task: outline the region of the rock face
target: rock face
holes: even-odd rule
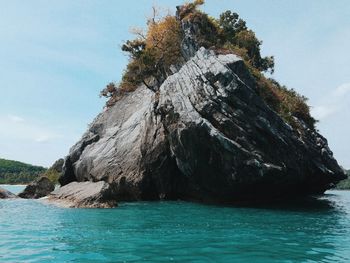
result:
[[[84,208],[109,208],[117,206],[117,202],[110,194],[111,189],[109,184],[105,182],[101,181],[96,183],[90,182],[73,182],[56,190],[49,195],[49,200],[59,204],[65,207]]]
[[[40,178],[34,181],[27,186],[18,196],[22,198],[29,199],[37,199],[46,196],[55,189],[55,187],[53,183],[46,177],[40,177]]]
[[[217,55],[212,51],[201,48],[182,67],[178,72],[168,77],[156,94],[142,86],[127,95],[110,108],[104,110],[93,122],[80,141],[72,147],[69,154],[66,158],[60,183],[66,185],[72,182],[81,182],[88,181],[108,185],[108,199],[120,201],[125,200],[143,200],[176,199],[226,203],[247,202],[322,193],[337,182],[345,177],[327,145],[327,140],[315,131],[308,129],[302,121],[295,118],[302,128],[295,130],[268,107],[258,94],[256,84],[240,58],[234,55]],[[86,185],[80,184],[76,194]]]
[[[63,158],[59,158],[61,159],[56,160],[54,164],[49,168],[56,171],[59,173],[61,173],[63,168],[64,163],[64,159]]]
[[[7,199],[12,198],[16,198],[18,197],[14,194],[8,191],[7,190],[0,187],[0,199]]]

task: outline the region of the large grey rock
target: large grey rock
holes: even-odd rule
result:
[[[0,187],[0,199],[6,199],[13,198],[17,198],[17,196],[9,191],[5,189]]]
[[[113,191],[109,192],[114,200],[142,200],[175,199],[233,203],[322,193],[345,176],[328,147],[326,139],[315,131],[309,129],[302,121],[295,118],[301,128],[296,131],[266,105],[257,92],[257,87],[240,58],[234,55],[218,55],[201,47],[182,67],[179,71],[166,79],[156,94],[144,87],[126,95],[112,107],[104,110],[93,122],[80,141],[72,147],[69,154],[66,158],[60,183],[65,185],[71,182],[96,181],[106,182]]]
[[[111,194],[112,189],[109,184],[102,181],[94,183],[95,182],[73,182],[58,189],[51,193],[48,200],[57,204],[65,207],[84,208],[109,208],[117,206],[117,202],[116,201]]]
[[[54,184],[46,177],[42,176],[34,181],[28,185],[26,187],[22,192],[18,194],[19,197],[27,199],[36,199],[47,196],[50,192],[52,192],[55,188]]]

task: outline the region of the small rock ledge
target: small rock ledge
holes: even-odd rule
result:
[[[26,187],[22,192],[18,194],[19,197],[27,199],[38,199],[46,196],[55,189],[54,185],[48,178],[43,176],[34,181],[28,185]]]
[[[9,191],[0,187],[0,199],[10,199],[17,198],[17,196]]]
[[[116,200],[108,199],[111,197],[110,192],[110,188],[109,184],[101,181],[96,183],[90,182],[73,182],[54,191],[48,197],[49,202],[51,202],[57,205],[65,207],[78,208],[111,208],[117,206]]]

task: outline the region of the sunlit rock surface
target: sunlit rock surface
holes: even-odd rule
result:
[[[127,94],[113,106],[98,115],[80,141],[72,147],[66,159],[60,181],[63,186],[76,181],[102,182],[108,185],[108,198],[118,201],[127,200],[143,200],[176,199],[224,203],[248,202],[322,193],[345,176],[335,160],[325,138],[316,132],[306,127],[302,121],[296,119],[301,129],[295,130],[266,105],[257,92],[257,87],[241,59],[234,55],[217,55],[212,51],[201,48],[186,62],[178,72],[168,77],[156,94],[143,86],[131,93]],[[81,190],[84,185],[76,185],[71,188],[72,192]]]

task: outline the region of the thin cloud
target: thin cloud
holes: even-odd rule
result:
[[[20,117],[16,115],[11,114],[6,116],[0,116],[0,135],[2,138],[19,140],[31,142],[35,142],[42,143],[52,141],[63,137],[62,135],[56,132],[51,130],[51,129],[39,124],[34,121],[25,121],[24,118]]]
[[[341,85],[335,90],[334,94],[335,96],[340,97],[347,95],[350,91],[350,83],[346,83]]]
[[[34,140],[39,143],[44,143],[50,141],[50,139],[53,139],[49,137],[51,136],[45,135],[38,137]]]
[[[24,119],[18,116],[14,115],[8,115],[9,120],[15,123],[17,123],[24,122]]]
[[[339,109],[335,107],[329,106],[315,106],[311,111],[313,117],[314,117],[319,120],[325,119],[326,118],[337,112]]]
[[[325,98],[322,103],[313,107],[311,110],[312,115],[316,118],[316,119],[321,120],[325,119],[343,110],[347,105],[346,100],[347,102],[347,97],[350,93],[350,83],[344,83],[328,94],[326,94]]]

